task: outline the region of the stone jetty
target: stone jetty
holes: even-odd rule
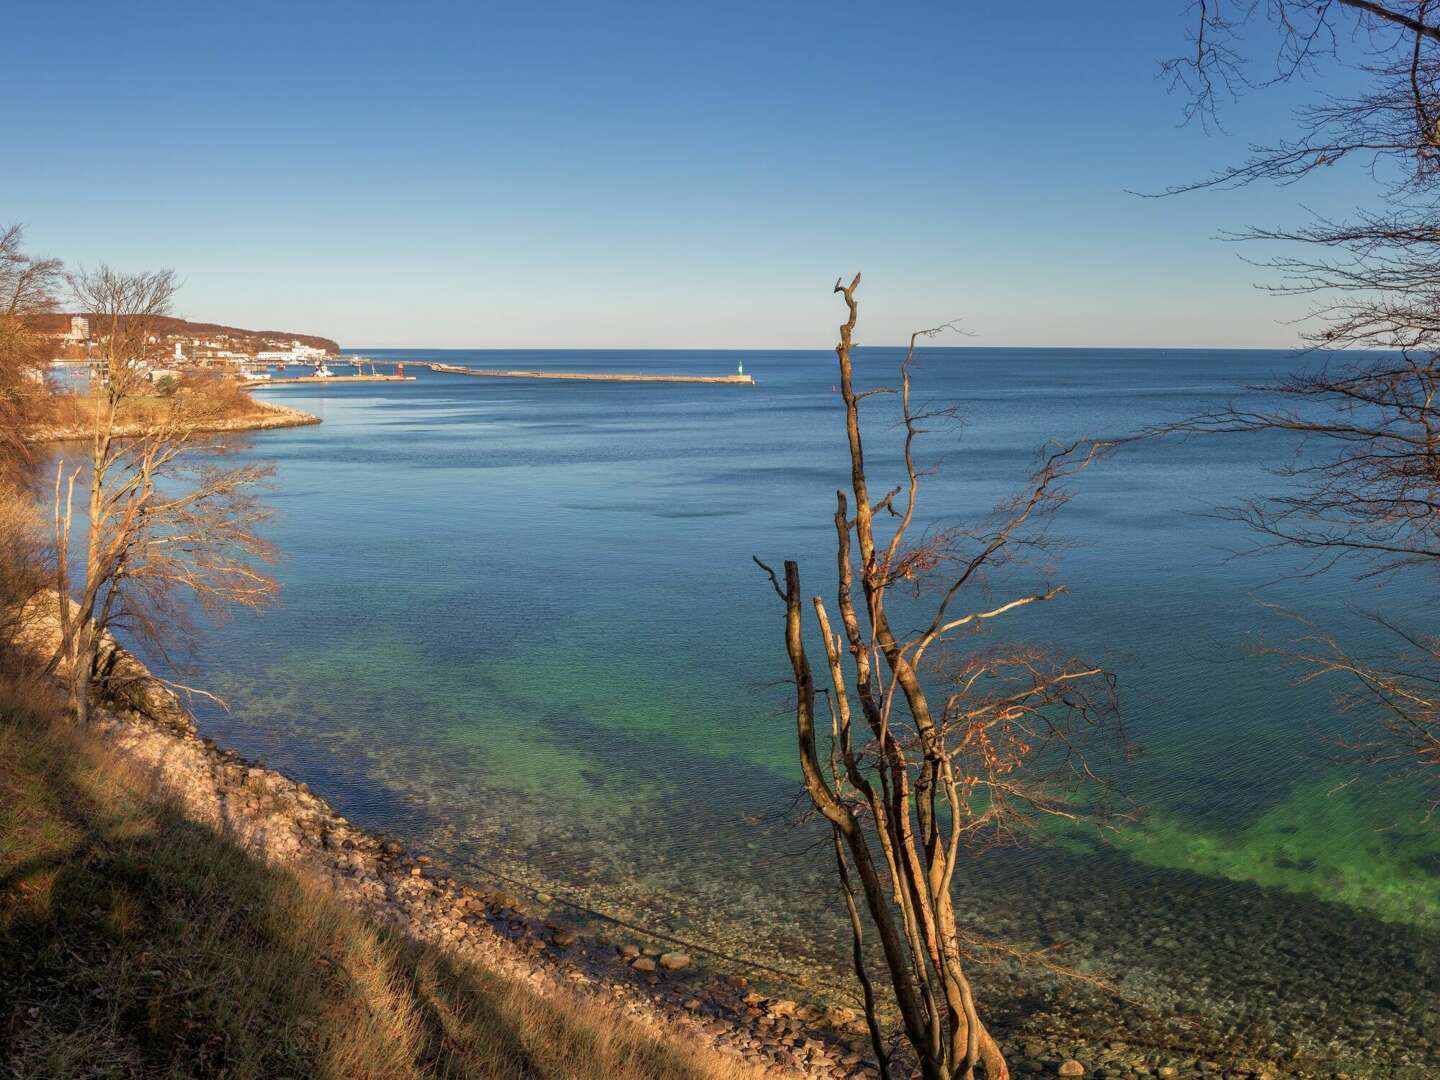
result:
[[[278,385],[348,383],[365,382],[398,382],[415,381],[415,376],[374,374],[357,374],[353,375],[303,376],[274,379],[248,380],[241,383],[243,388],[252,389]]]
[[[429,363],[430,369],[436,372],[481,377],[523,379],[544,379],[584,381],[665,383],[684,383],[754,385],[755,379],[749,374],[735,374],[719,376],[619,373],[589,373],[525,370],[505,370],[479,369],[447,364]]]

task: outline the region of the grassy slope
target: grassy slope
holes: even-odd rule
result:
[[[665,1043],[603,1007],[570,998],[547,998],[490,972],[458,968],[441,956],[362,920],[292,873],[268,868],[211,832],[184,819],[96,739],[72,730],[45,694],[0,686],[0,1071],[22,1076],[428,1077],[731,1078],[750,1075],[717,1054],[686,1043]]]
[[[218,377],[182,379],[181,388],[171,396],[156,395],[128,397],[118,411],[117,422],[122,426],[155,424],[178,416],[185,421],[222,421],[263,414],[266,408],[257,402],[233,380]],[[92,430],[102,403],[90,387],[55,394],[50,400],[47,425],[66,429]]]

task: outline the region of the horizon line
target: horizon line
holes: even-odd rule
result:
[[[578,345],[351,345],[340,343],[341,352],[426,350],[437,351],[505,352],[612,351],[647,352],[705,352],[726,353],[749,352],[834,352],[835,346],[766,346]],[[925,344],[922,349],[929,351],[993,350],[998,349],[1034,350],[1040,349],[1078,351],[1107,349],[1121,351],[1243,351],[1298,352],[1326,351],[1317,347],[1299,344],[1287,346],[1255,345],[944,345]],[[908,343],[856,345],[854,349],[907,349]],[[1397,349],[1375,349],[1371,350],[1331,350],[1339,352],[1389,352]]]

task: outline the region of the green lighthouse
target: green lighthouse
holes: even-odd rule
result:
[[[737,362],[737,375],[744,375],[743,359]]]

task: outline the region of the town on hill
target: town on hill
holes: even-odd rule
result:
[[[220,367],[253,363],[310,363],[340,354],[339,344],[333,340],[315,335],[276,330],[249,330],[212,323],[196,322],[170,316],[152,317],[154,344],[162,346],[165,354],[177,366]],[[53,360],[83,361],[89,359],[92,351],[104,344],[107,332],[104,319],[89,313],[47,313],[27,317],[30,328],[53,343]]]

